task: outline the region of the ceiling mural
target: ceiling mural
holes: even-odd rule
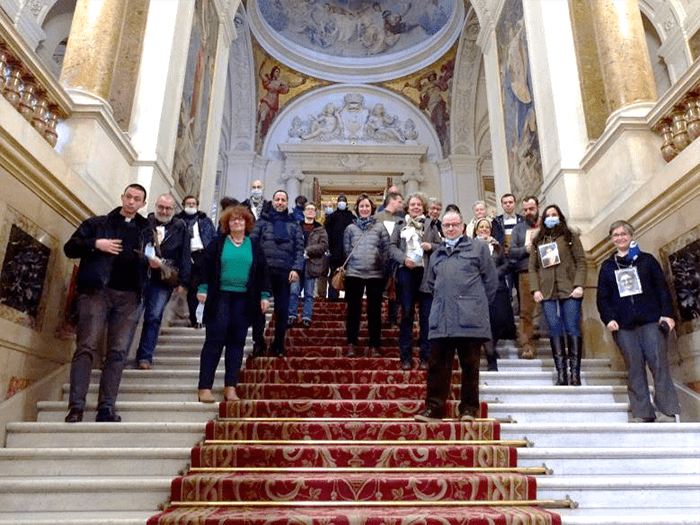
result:
[[[447,52],[459,38],[465,15],[464,2],[455,0],[248,0],[247,5],[251,30],[257,41],[269,55],[298,71],[312,77],[335,82],[360,83],[376,83],[409,75],[433,63]]]
[[[257,0],[264,21],[281,37],[310,50],[337,57],[367,57],[397,52],[416,46],[420,46],[446,26],[455,8],[455,0],[416,0],[412,2],[400,0]]]

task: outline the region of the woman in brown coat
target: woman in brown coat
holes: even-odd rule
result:
[[[568,385],[567,361],[570,365],[571,385],[580,385],[580,369],[582,345],[581,324],[581,306],[586,274],[586,263],[583,249],[578,235],[567,226],[565,217],[557,205],[551,204],[544,209],[542,226],[532,242],[533,251],[529,259],[530,288],[535,301],[541,303],[550,333],[550,342],[557,373],[556,385]],[[568,342],[568,357],[566,351],[565,335]]]

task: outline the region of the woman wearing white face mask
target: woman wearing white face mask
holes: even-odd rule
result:
[[[570,365],[570,384],[577,386],[581,384],[580,369],[582,346],[581,321],[581,305],[586,274],[586,262],[583,249],[578,235],[567,226],[565,217],[557,205],[551,204],[544,209],[542,226],[532,242],[532,253],[529,258],[530,289],[536,302],[541,303],[550,333],[550,342],[557,373],[556,385],[569,385],[567,374],[567,361]],[[568,341],[568,357],[565,349]]]

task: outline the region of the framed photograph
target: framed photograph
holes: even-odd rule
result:
[[[631,268],[626,268],[615,270],[615,276],[620,297],[624,297],[641,294],[642,292],[642,288],[639,276],[636,267],[629,267]]]
[[[556,242],[552,242],[538,246],[538,250],[542,267],[542,268],[546,268],[554,266],[560,264],[561,262]]]

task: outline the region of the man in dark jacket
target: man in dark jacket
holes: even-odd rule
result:
[[[107,331],[107,351],[101,376],[96,420],[102,422],[118,422],[122,420],[114,411],[115,404],[131,338],[138,319],[139,305],[146,278],[146,262],[141,253],[148,238],[147,220],[136,212],[146,204],[146,189],[138,184],[130,184],[121,197],[122,204],[107,215],[90,218],[81,224],[64,246],[66,257],[81,259],[77,276],[78,316],[75,353],[72,359],[70,375],[69,412],[64,421],[69,423],[82,422],[93,361],[97,354],[105,328]]]
[[[675,328],[674,315],[671,296],[661,266],[652,255],[640,251],[633,239],[634,229],[628,222],[619,220],[612,223],[609,233],[617,252],[603,262],[600,270],[597,293],[597,305],[601,319],[611,333],[622,353],[628,370],[628,393],[634,422],[673,422],[681,411],[669,367],[665,335]],[[654,381],[654,404],[651,403],[646,370],[648,365]]]
[[[343,245],[344,234],[346,227],[354,221],[355,216],[347,207],[347,199],[345,195],[340,194],[337,199],[337,209],[326,220],[325,227],[328,234],[330,257],[329,265],[330,269],[330,275],[345,262],[345,257]],[[328,289],[328,298],[332,300],[339,300],[339,292],[330,286]]]
[[[286,191],[278,190],[273,196],[271,209],[264,211],[260,218],[255,225],[254,235],[258,236],[267,262],[274,299],[275,329],[275,336],[271,349],[272,355],[282,357],[285,352],[284,348],[289,306],[290,284],[298,280],[304,267],[304,239],[299,225],[288,212],[288,197]],[[258,320],[254,321],[253,336],[255,344],[253,356],[258,355],[257,349],[261,348],[264,330],[264,317],[261,326]]]
[[[204,263],[203,258],[204,250],[216,236],[216,229],[210,218],[203,212],[198,210],[199,200],[190,194],[183,199],[183,211],[176,216],[183,220],[187,226],[190,238],[190,252],[192,264],[190,281],[187,285],[187,298],[190,322],[193,327],[197,327],[196,310],[199,303],[197,299],[197,289],[203,280]]]
[[[144,295],[144,315],[142,332],[136,355],[137,368],[144,370],[151,369],[154,352],[163,315],[174,288],[177,288],[177,293],[184,293],[190,282],[191,263],[190,252],[190,236],[186,224],[181,219],[174,217],[175,201],[171,195],[160,195],[156,202],[155,212],[148,217],[149,227],[153,241],[146,249],[150,272]],[[173,268],[177,270],[177,279],[167,279],[164,266],[169,266],[171,273]]]
[[[462,234],[464,227],[461,215],[456,212],[447,212],[442,223],[446,241],[430,257],[425,288],[433,297],[429,320],[429,337],[431,344],[428,373],[425,411],[414,417],[421,421],[436,421],[445,417],[445,406],[450,390],[453,361],[456,349],[462,370],[461,391],[461,400],[458,408],[460,420],[473,421],[479,414],[479,365],[481,344],[491,339],[489,315],[489,303],[493,301],[498,287],[497,272],[486,243],[471,239]]]

